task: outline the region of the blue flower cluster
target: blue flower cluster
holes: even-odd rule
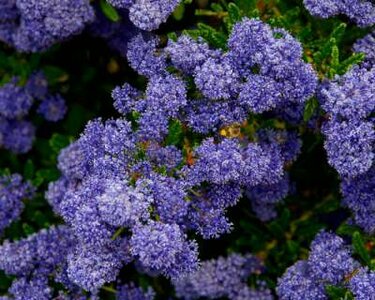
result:
[[[177,296],[181,299],[218,299],[224,297],[228,299],[235,300],[247,299],[248,300],[270,300],[274,299],[270,290],[266,288],[262,282],[258,282],[259,289],[251,288],[247,285],[247,278],[252,274],[261,274],[264,268],[259,260],[255,257],[251,255],[241,255],[236,253],[232,253],[226,258],[222,257],[202,262],[200,269],[196,272],[173,282]]]
[[[127,8],[129,11],[129,19],[139,28],[143,30],[149,31],[157,29],[160,25],[166,21],[169,16],[179,4],[181,0],[106,0],[110,3],[116,7],[123,8]]]
[[[108,3],[112,5],[118,9],[118,13],[125,22],[115,23],[110,23],[102,13],[96,6],[92,6],[88,0],[39,1],[11,0],[0,0],[0,40],[14,47],[19,51],[24,52],[38,52],[43,51],[55,44],[80,33],[91,23],[95,22],[95,32],[100,35],[112,35],[110,41],[117,49],[124,45],[127,35],[126,31],[134,29],[134,25],[141,30],[150,31],[157,29],[161,24],[165,22],[179,4],[180,0],[108,0]],[[119,31],[120,27],[126,30]]]
[[[349,208],[353,211],[355,223],[361,227],[370,234],[374,234],[375,230],[375,165],[367,172],[357,177],[353,178],[344,179],[341,184],[341,190],[343,197],[343,204]]]
[[[120,286],[117,290],[116,297],[117,300],[129,299],[134,300],[153,300],[155,296],[155,294],[154,290],[150,287],[145,291],[144,290],[140,288],[135,286],[134,283],[124,285]]]
[[[179,222],[186,215],[187,207],[183,182],[176,179],[158,174],[154,171],[163,160],[170,161],[166,154],[174,152],[162,151],[163,156],[158,156],[156,162],[137,160],[136,155],[139,150],[136,146],[130,123],[122,119],[103,122],[99,120],[90,122],[80,139],[62,151],[59,157],[59,167],[64,176],[58,181],[50,185],[47,197],[53,207],[70,226],[77,240],[74,251],[68,256],[68,275],[71,280],[87,290],[94,290],[107,282],[115,280],[118,273],[122,266],[135,260],[146,269],[165,274],[170,277],[176,277],[195,269],[198,263],[196,242],[188,240],[183,226]],[[163,205],[172,205],[175,212],[170,211]],[[121,233],[126,228],[129,234]]]
[[[323,18],[327,18],[336,15],[343,14],[347,16],[354,22],[361,27],[371,26],[375,24],[375,7],[373,1],[369,0],[357,0],[353,1],[341,0],[327,0],[323,1],[317,0],[303,0],[304,4],[307,9],[312,15]]]
[[[324,110],[329,114],[330,120],[323,125],[322,132],[326,136],[325,147],[327,151],[329,164],[333,165],[342,177],[354,177],[366,172],[371,168],[375,156],[374,151],[375,131],[371,119],[371,115],[375,108],[375,100],[373,96],[375,92],[375,67],[368,69],[364,67],[356,66],[343,76],[337,77],[332,81],[323,83],[319,95]]]
[[[22,182],[22,177],[18,174],[14,174],[10,175],[5,175],[0,177],[0,234],[4,228],[8,227],[10,223],[18,219],[24,208],[24,203],[21,201],[24,199],[29,199],[33,198],[34,192],[34,188],[27,182]]]
[[[94,12],[88,0],[68,0],[36,1],[14,0],[1,0],[0,7],[5,7],[5,11],[0,14],[0,40],[10,44],[20,51],[27,52],[36,52],[44,50],[56,43],[81,32],[87,23],[91,22],[94,18]]]
[[[66,258],[73,245],[74,239],[69,228],[63,225],[56,227],[52,227],[47,230],[43,229],[37,233],[31,235],[24,239],[12,242],[6,240],[0,247],[0,267],[6,274],[17,276],[8,291],[11,296],[4,299],[11,299],[20,300],[33,299],[48,300],[52,298],[53,290],[49,285],[49,280],[53,278],[56,283],[63,283],[69,291],[72,296],[81,294],[80,288],[67,281],[65,273]]]
[[[140,127],[142,131],[159,139],[167,133],[168,118],[178,116],[181,121],[185,122],[193,131],[206,134],[227,125],[244,122],[249,113],[260,113],[273,110],[283,111],[289,106],[302,104],[314,94],[317,83],[317,75],[311,66],[302,60],[302,46],[289,33],[281,29],[272,29],[269,25],[258,20],[245,19],[235,25],[228,41],[228,51],[211,50],[205,42],[182,35],[175,41],[170,41],[165,49],[160,49],[155,39],[139,35],[133,38],[128,47],[127,57],[132,67],[139,73],[149,78],[148,86],[145,95],[126,85],[121,93],[119,87],[114,95],[118,110],[123,113],[134,109],[141,114]],[[162,97],[152,93],[154,89],[172,91],[174,100],[165,102]],[[191,76],[197,89],[187,100],[186,91],[191,88],[187,84]],[[165,70],[172,67],[180,71],[175,75],[171,75]],[[150,110],[157,106],[157,110],[150,114]]]
[[[0,146],[15,153],[24,153],[30,151],[35,135],[35,126],[26,119],[36,99],[38,102],[37,112],[43,116],[48,121],[55,122],[61,120],[64,116],[67,110],[64,99],[58,94],[55,95],[48,92],[48,84],[47,80],[42,72],[36,72],[30,76],[25,85],[21,86],[18,78],[14,78],[9,82],[0,87]]]
[[[368,67],[375,65],[375,32],[371,32],[361,39],[358,40],[353,46],[353,48],[354,52],[361,53],[365,54],[365,61],[361,64]]]
[[[322,231],[316,236],[310,247],[310,253],[308,259],[299,261],[289,268],[279,280],[277,289],[277,293],[280,299],[296,300],[299,299],[314,300],[319,299],[323,300],[329,298],[325,291],[326,285],[342,285],[350,290],[358,300],[366,300],[373,299],[374,294],[375,272],[361,266],[359,262],[352,258],[352,251],[342,238],[332,233]]]

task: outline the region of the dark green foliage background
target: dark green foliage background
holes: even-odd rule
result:
[[[67,116],[64,120],[55,124],[48,123],[35,113],[31,118],[38,127],[33,149],[29,153],[17,156],[0,149],[0,172],[4,174],[17,172],[23,175],[38,188],[37,196],[31,200],[25,200],[26,208],[19,220],[6,229],[1,238],[16,240],[61,221],[52,211],[43,196],[49,182],[56,180],[60,176],[56,166],[56,158],[60,150],[78,137],[87,122],[96,117],[108,118],[119,116],[112,106],[110,94],[114,86],[129,82],[139,87],[145,87],[145,79],[135,74],[129,67],[125,59],[108,48],[103,40],[94,38],[85,33],[40,54],[19,54],[4,45],[0,44],[0,84],[6,82],[13,76],[19,76],[24,83],[33,70],[43,70],[47,76],[51,90],[61,93],[66,100],[69,108]],[[277,280],[289,266],[299,259],[307,258],[309,244],[317,232],[323,228],[339,232],[350,242],[354,243],[357,258],[371,267],[375,267],[375,239],[362,233],[359,229],[345,224],[351,213],[340,206],[339,179],[337,173],[328,165],[323,146],[323,138],[316,128],[309,128],[306,123],[313,115],[318,118],[325,118],[319,108],[316,99],[311,99],[306,105],[304,118],[306,122],[297,129],[303,134],[303,153],[290,168],[291,177],[295,184],[295,194],[289,196],[279,208],[279,217],[270,223],[261,223],[253,214],[247,199],[242,199],[239,205],[229,211],[229,218],[234,224],[233,232],[217,240],[203,240],[197,237],[202,261],[232,252],[251,252],[264,259],[267,269],[263,277],[270,287],[275,287]],[[352,55],[351,47],[355,40],[365,35],[370,30],[359,29],[342,17],[319,20],[310,16],[299,0],[238,0],[233,3],[226,1],[185,1],[157,32],[165,43],[168,37],[173,39],[182,31],[193,36],[202,36],[214,47],[225,48],[227,37],[234,23],[244,17],[259,17],[273,26],[286,28],[303,43],[305,60],[312,63],[321,78],[332,78],[334,74],[343,74],[352,64],[362,60],[362,55]],[[121,274],[125,281],[135,281],[143,286],[152,285],[162,300],[173,294],[167,280],[160,278],[155,279],[138,275],[130,265]],[[171,125],[167,143],[181,145],[183,133],[178,123]],[[352,295],[339,287],[327,287],[332,299],[350,299]],[[5,293],[12,279],[0,272],[0,294]],[[261,126],[274,127],[275,122],[256,115]],[[112,8],[104,7],[106,15],[116,21],[116,13]],[[110,287],[100,295],[104,299],[114,299]],[[249,284],[255,285],[255,278],[249,278]]]

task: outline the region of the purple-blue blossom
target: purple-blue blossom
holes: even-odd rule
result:
[[[332,120],[325,123],[322,129],[322,131],[326,138],[324,146],[327,152],[328,160],[329,164],[335,168],[342,177],[355,177],[368,171],[371,167],[373,163],[375,155],[374,152],[375,130],[372,122],[358,120],[340,121]]]
[[[114,281],[116,278],[123,264],[123,252],[120,248],[125,246],[120,243],[113,243],[109,245],[99,246],[82,245],[78,244],[74,250],[67,256],[68,264],[67,273],[70,280],[81,287],[88,291],[94,291],[101,287],[104,283]]]
[[[360,53],[364,53],[365,55],[365,62],[372,66],[375,64],[375,32],[373,31],[362,38],[356,41],[353,47],[354,52]]]
[[[177,68],[188,74],[193,74],[194,70],[202,65],[206,61],[210,58],[218,58],[222,53],[218,50],[213,50],[209,48],[208,44],[201,39],[195,40],[190,37],[186,35],[182,35],[176,40],[178,41],[169,40],[166,48],[165,49],[172,62],[173,65]]]
[[[311,271],[311,276],[316,280],[331,284],[337,284],[343,280],[347,274],[351,274],[360,264],[351,257],[352,253],[350,247],[346,245],[342,238],[332,233],[326,232],[320,232],[314,239],[310,246],[310,252],[308,260],[308,264]]]
[[[156,294],[154,290],[150,287],[146,290],[136,286],[132,281],[130,284],[121,285],[121,286],[117,288],[116,297],[117,300],[131,299],[132,300],[152,300],[154,299]]]
[[[142,183],[138,184],[138,187],[131,187],[128,182],[122,181],[108,180],[105,185],[105,191],[97,198],[100,216],[103,221],[110,225],[118,227],[128,227],[149,219],[149,209],[151,204],[154,200],[151,195],[148,194],[146,189],[141,187]]]
[[[368,70],[365,68],[361,68],[356,66],[341,77],[337,76],[333,81],[323,83],[319,92],[319,98],[324,110],[333,117],[340,117],[349,120],[355,120],[368,117],[375,109],[375,67]]]
[[[18,85],[18,78],[13,78],[10,82],[0,87],[0,116],[10,119],[20,118],[27,115],[33,103],[33,99],[27,92],[25,88]]]
[[[42,51],[57,43],[81,32],[87,24],[93,21],[94,17],[94,11],[87,0],[67,0],[59,1],[55,0],[42,2],[34,1],[17,0],[16,2],[19,15],[18,26],[12,30],[12,43],[18,50],[26,52],[35,52]]]
[[[10,120],[4,119],[0,116],[0,146],[15,153],[25,153],[29,151],[32,147],[33,142],[35,137],[35,126],[30,122],[26,120],[16,120],[18,119]]]
[[[201,267],[194,273],[182,278],[173,281],[177,297],[184,299],[199,299],[202,297],[210,299],[217,299],[222,297],[226,297],[230,299],[241,299],[240,294],[244,292],[244,289],[249,288],[247,285],[247,278],[252,274],[258,274],[262,272],[263,268],[262,263],[255,257],[249,254],[244,255],[233,253],[227,257],[220,257],[216,259],[201,262]],[[268,292],[268,296],[263,298],[266,299],[274,299]],[[253,298],[244,298],[247,299],[263,299],[255,297]]]
[[[56,122],[64,118],[65,115],[67,111],[67,107],[65,101],[61,96],[57,94],[58,95],[50,95],[45,98],[40,104],[37,111],[40,114],[47,120],[52,122]]]
[[[327,18],[333,16],[341,14],[345,14],[354,22],[361,27],[366,27],[375,24],[375,7],[372,1],[362,0],[349,1],[345,0],[329,0],[325,1],[315,0],[303,0],[304,4],[306,8],[312,15],[323,18]]]
[[[30,279],[26,277],[16,278],[12,283],[11,287],[9,288],[9,292],[15,299],[20,300],[47,300],[51,299],[52,295],[52,289],[48,285],[48,277],[40,276],[36,275]]]
[[[74,239],[69,228],[63,225],[56,227],[52,227],[48,229],[44,229],[19,241],[11,242],[7,240],[0,246],[0,269],[4,270],[5,273],[11,275],[26,276],[30,275],[34,271],[40,275],[46,276],[52,273],[56,266],[64,263],[67,254],[70,250],[74,242]]]
[[[375,297],[375,272],[367,269],[368,268],[361,268],[350,278],[349,283],[349,288],[354,295],[356,300],[373,300]]]
[[[344,206],[348,207],[352,211],[354,216],[354,220],[357,225],[361,227],[367,232],[371,234],[375,233],[375,165],[370,170],[365,173],[354,178],[343,178],[341,185],[341,191],[343,198],[342,202]]]
[[[210,99],[216,100],[221,99],[227,99],[237,94],[239,90],[240,82],[240,77],[236,69],[232,66],[227,58],[223,57],[218,59],[212,58],[208,58],[202,65],[195,68],[194,75],[194,79],[195,83],[204,96]]]
[[[165,73],[166,62],[166,58],[164,53],[156,53],[157,48],[159,41],[157,37],[145,34],[138,34],[130,40],[126,56],[131,67],[138,72],[138,73],[147,77],[159,76]]]
[[[140,29],[149,31],[157,29],[160,25],[166,21],[168,17],[174,10],[180,2],[180,0],[137,0],[129,7],[129,17],[132,22]]]
[[[17,174],[10,175],[5,175],[0,177],[0,232],[9,225],[19,217],[24,208],[24,203],[21,201],[26,198],[31,199],[33,196],[35,191],[33,187],[27,182],[23,182],[21,175]]]
[[[186,237],[177,224],[166,224],[159,222],[150,222],[149,224],[143,225],[139,225],[133,228],[133,233],[130,239],[131,252],[145,267],[159,271],[172,278],[181,276],[186,273],[190,272],[198,267],[197,248],[195,241],[188,241]]]
[[[276,290],[278,295],[279,299],[284,300],[299,300],[302,298],[306,300],[328,300],[328,296],[326,295],[324,285],[316,281],[312,277],[312,272],[306,260],[302,260],[297,262],[292,266],[288,268],[281,278],[278,279],[278,285]]]

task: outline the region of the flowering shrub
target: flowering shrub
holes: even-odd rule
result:
[[[375,228],[374,127],[375,89],[374,42],[375,6],[373,1],[241,0],[232,1],[124,0],[80,0],[44,1],[0,0],[0,249],[0,299],[30,300],[57,299],[231,299],[235,300],[290,299],[375,299]]]

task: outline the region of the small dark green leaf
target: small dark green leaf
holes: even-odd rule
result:
[[[354,299],[353,294],[352,296],[351,292],[346,289],[341,287],[337,287],[332,285],[327,285],[325,289],[327,294],[331,300],[350,300]]]
[[[23,175],[27,180],[31,180],[33,178],[35,170],[35,167],[33,161],[29,159],[25,164],[24,169]]]
[[[347,72],[352,66],[360,63],[364,60],[365,56],[363,53],[353,53],[350,57],[342,61],[338,67],[337,72],[340,76],[341,75]]]
[[[169,129],[167,138],[166,139],[166,144],[171,145],[177,145],[182,141],[183,135],[183,131],[181,123],[177,121],[172,121],[169,125]]]
[[[120,17],[116,9],[112,6],[106,1],[105,0],[101,0],[100,2],[100,6],[103,13],[108,19],[114,22],[118,22],[120,19]]]
[[[55,84],[63,80],[67,77],[67,73],[63,70],[62,69],[51,65],[46,65],[48,66],[44,66],[42,69],[50,85],[51,84]]]
[[[49,141],[49,144],[54,153],[57,154],[61,151],[60,150],[68,146],[71,141],[72,140],[68,137],[57,133],[54,133]]]
[[[173,14],[174,19],[178,21],[182,20],[183,16],[184,18],[185,9],[185,5],[183,2],[179,4],[174,11]]]
[[[308,122],[311,118],[315,112],[318,107],[318,103],[317,99],[313,97],[314,98],[309,99],[306,104],[304,109],[304,113],[303,117],[305,122]]]
[[[355,231],[352,237],[352,242],[355,252],[359,255],[362,260],[367,266],[371,266],[371,258],[366,248],[365,247],[364,241],[359,231]]]
[[[23,231],[26,236],[33,234],[35,231],[35,229],[29,225],[25,223],[22,224]]]

